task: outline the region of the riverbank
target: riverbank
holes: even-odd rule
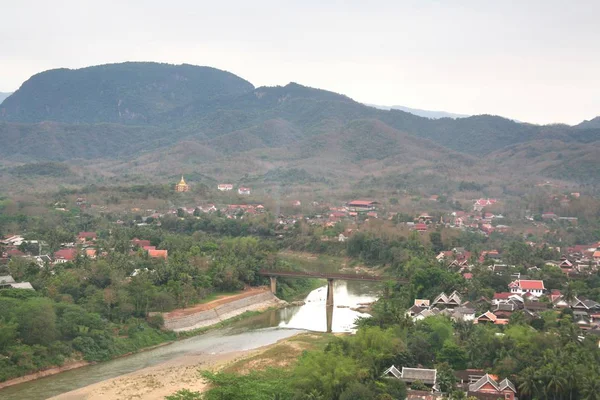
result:
[[[237,316],[241,315],[246,312],[263,311],[270,308],[281,307],[288,304],[275,296],[266,288],[253,288],[247,292],[214,301],[210,303],[202,304],[186,309],[178,310],[168,313],[163,314],[165,328],[177,332],[196,331],[202,328],[213,326]]]
[[[197,326],[193,326],[187,329],[173,330],[178,333],[177,340],[203,334],[211,330],[225,327],[243,319],[254,316],[271,309],[285,306],[287,303],[276,298],[265,288],[251,288],[245,292],[221,297],[215,300],[183,310],[177,310],[169,314],[176,316],[192,317],[198,313],[209,311],[215,312],[215,318],[207,320]],[[0,390],[13,386],[95,364],[97,363],[83,360],[77,360],[62,365],[49,368],[11,379],[0,383]],[[143,348],[136,351],[120,355],[112,359],[117,359],[172,344],[173,340]],[[220,313],[213,311],[220,309]]]
[[[104,381],[50,398],[56,400],[121,400],[138,399],[157,400],[183,389],[201,392],[207,391],[208,385],[199,377],[199,372],[203,370],[237,372],[242,373],[252,370],[278,366],[285,366],[294,361],[303,351],[323,347],[330,337],[324,334],[306,333],[301,333],[257,349],[217,354],[202,353],[186,355],[158,365],[140,370],[126,375]]]

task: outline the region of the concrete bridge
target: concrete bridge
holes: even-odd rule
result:
[[[300,278],[306,278],[327,279],[328,283],[327,296],[327,305],[333,305],[333,280],[341,280],[364,281],[377,282],[390,280],[390,278],[383,277],[365,274],[346,274],[338,273],[316,272],[294,271],[284,271],[264,270],[260,270],[259,274],[270,278],[271,288],[271,292],[275,294],[276,292],[276,281],[277,277]]]
[[[371,282],[379,282],[392,280],[404,283],[408,283],[406,280],[383,277],[365,274],[346,274],[338,273],[316,272],[292,271],[260,270],[258,275],[267,276],[270,278],[270,288],[272,293],[275,294],[276,292],[277,277],[296,278],[307,278],[326,279],[328,283],[327,288],[327,298],[326,302],[327,314],[327,332],[331,332],[334,300],[334,288],[333,284],[334,280],[345,280]]]

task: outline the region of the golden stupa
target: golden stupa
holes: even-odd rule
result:
[[[178,192],[185,192],[189,191],[190,187],[189,186],[185,181],[183,176],[183,174],[179,183],[175,185],[175,191]]]

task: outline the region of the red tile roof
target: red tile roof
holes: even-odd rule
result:
[[[512,285],[518,287],[523,290],[543,290],[545,289],[544,284],[542,280],[518,280],[512,283],[516,283],[516,285]]]
[[[166,250],[148,250],[148,255],[153,258],[162,258],[167,259],[168,253],[168,251]]]
[[[97,237],[97,236],[96,232],[80,232],[78,236],[78,238],[92,239],[96,239]]]
[[[415,229],[419,231],[426,231],[427,229],[427,225],[423,223],[418,223],[420,224],[415,224]]]
[[[76,249],[72,248],[67,248],[69,249],[61,249],[54,253],[54,258],[57,259],[63,259],[69,261],[71,261],[75,259],[77,253]]]

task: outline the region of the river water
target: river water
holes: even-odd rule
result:
[[[264,313],[260,315],[240,321],[230,327],[211,331],[205,334],[179,341],[169,345],[133,355],[98,364],[69,371],[0,390],[0,400],[40,400],[155,365],[188,354],[202,353],[219,354],[253,349],[274,343],[303,331],[312,331],[327,332],[329,327],[331,332],[352,332],[355,326],[354,321],[359,317],[368,316],[350,309],[377,299],[379,287],[376,283],[335,281],[334,286],[334,307],[326,308],[327,285],[312,291],[304,300],[306,305],[289,307]]]

